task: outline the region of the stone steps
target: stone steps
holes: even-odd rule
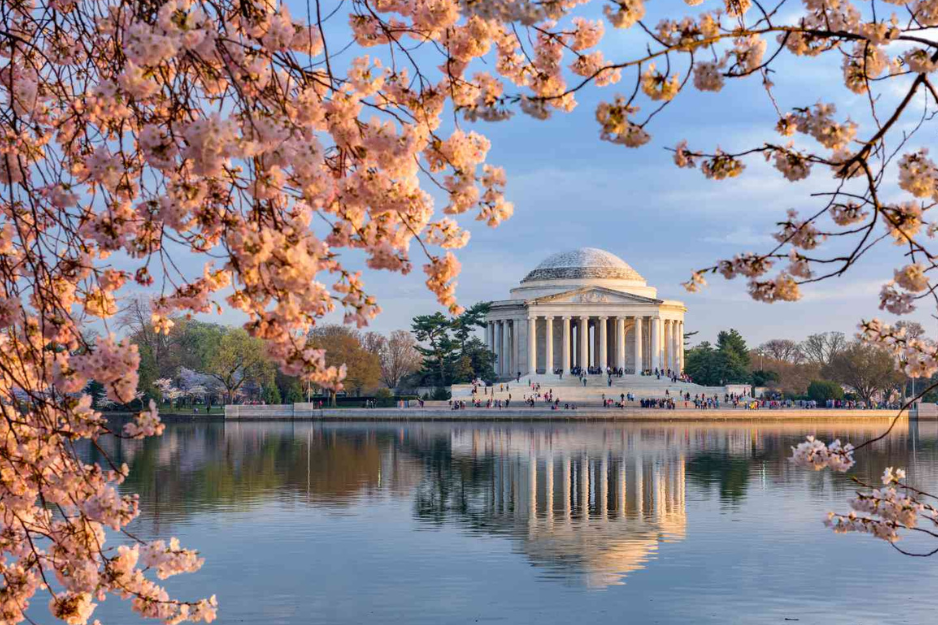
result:
[[[725,387],[709,387],[687,382],[672,382],[666,379],[659,380],[650,376],[625,376],[621,378],[613,377],[610,387],[605,376],[589,376],[585,387],[576,377],[560,379],[556,376],[539,375],[527,377],[522,375],[521,382],[503,382],[490,387],[488,396],[481,392],[476,396],[484,401],[489,398],[505,400],[510,393],[513,401],[522,401],[534,392],[528,384],[529,380],[541,384],[541,395],[553,390],[554,397],[563,402],[573,402],[586,405],[601,405],[603,395],[615,399],[624,394],[632,393],[638,399],[660,399],[669,396],[674,398],[679,394],[690,393],[691,397],[695,395],[720,396],[721,400],[726,391]],[[454,385],[452,391],[454,399],[468,400],[472,398],[472,385]],[[507,390],[497,390],[506,386]]]

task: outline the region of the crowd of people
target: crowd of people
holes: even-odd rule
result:
[[[829,400],[820,404],[814,400],[792,399],[754,398],[736,393],[725,393],[721,395],[691,394],[687,392],[672,394],[670,389],[666,389],[663,397],[637,399],[633,393],[621,393],[618,397],[602,394],[601,400],[603,408],[684,409],[708,410],[727,409],[763,410],[782,409],[896,409],[902,405],[896,402],[870,402],[851,400]],[[512,399],[510,383],[487,384],[478,379],[472,385],[472,397],[471,401],[450,401],[451,408],[456,411],[467,407],[500,409],[510,407]],[[528,379],[527,390],[522,396],[523,405],[532,408],[540,406],[554,410],[577,410],[577,404],[568,402],[563,404],[552,388],[543,389],[541,382]],[[610,387],[613,378],[631,374],[631,370],[620,368],[572,367],[571,374],[578,376],[585,387],[589,376],[606,375]],[[673,383],[693,381],[689,376],[666,369],[653,369],[640,374],[669,379]],[[507,394],[507,398],[496,398],[496,394]],[[521,380],[520,373],[516,379],[519,384]]]
[[[480,399],[474,398],[467,403],[465,400],[449,400],[449,405],[451,410],[462,410],[468,407],[477,408],[500,409],[509,407],[511,402],[510,395],[508,399],[494,399],[490,398],[484,401]]]

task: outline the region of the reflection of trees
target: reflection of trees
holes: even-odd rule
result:
[[[110,440],[105,450],[116,463],[127,462],[131,471],[124,488],[141,496],[142,522],[152,524],[157,532],[161,523],[175,521],[184,516],[206,510],[243,510],[273,499],[297,499],[330,506],[348,505],[357,496],[379,491],[383,485],[399,489],[401,478],[413,485],[397,458],[392,432],[378,433],[361,430],[340,433],[309,426],[298,429],[289,423],[247,424],[203,423],[176,423],[169,426],[163,436],[140,441]],[[90,460],[101,461],[100,453],[92,451],[88,453]]]
[[[752,461],[749,457],[741,458],[725,453],[711,453],[707,452],[696,455],[687,463],[687,475],[690,480],[708,491],[713,484],[718,484],[721,501],[737,502],[745,497],[746,491],[750,478],[750,468]]]
[[[491,484],[493,476],[494,457],[478,458],[454,457],[448,440],[435,439],[428,445],[422,445],[414,441],[408,441],[405,450],[419,460],[424,467],[423,476],[414,493],[415,514],[419,520],[440,524],[454,517],[461,517],[485,525],[486,519],[473,518],[476,514],[469,502],[479,499]]]
[[[124,488],[141,495],[142,524],[157,533],[161,526],[200,512],[245,510],[275,500],[307,502],[318,507],[346,507],[375,494],[412,498],[415,519],[426,524],[455,523],[470,532],[509,536],[535,565],[583,573],[594,583],[614,583],[619,577],[607,573],[634,570],[654,554],[658,541],[684,536],[684,477],[700,493],[717,493],[724,502],[741,503],[749,487],[799,483],[817,496],[844,498],[853,487],[848,476],[803,471],[788,463],[790,450],[815,424],[580,424],[324,423],[295,422],[171,423],[162,437],[140,441],[101,440],[112,459],[130,464],[131,474]],[[915,453],[928,464],[935,459],[938,424],[904,425],[860,457],[856,476],[875,482],[886,466],[907,467],[911,478],[916,479]],[[816,434],[826,440],[861,441],[882,431],[882,423],[819,424]],[[95,452],[87,451],[90,460],[100,460]]]

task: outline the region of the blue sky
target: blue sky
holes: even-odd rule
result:
[[[774,131],[777,116],[757,77],[731,82],[718,94],[698,92],[689,85],[649,128],[653,141],[638,150],[601,142],[593,113],[598,102],[632,90],[631,75],[625,74],[619,85],[582,92],[572,114],[556,114],[549,121],[532,120],[519,112],[507,123],[459,123],[463,129],[479,131],[492,141],[488,162],[505,167],[508,175],[507,197],[515,206],[514,217],[494,231],[464,215],[460,221],[473,232],[469,245],[458,254],[464,267],[457,291],[462,304],[508,297],[508,291],[544,258],[555,252],[586,246],[602,248],[622,257],[658,289],[661,297],[682,299],[687,305],[686,329],[699,332],[697,340],[714,340],[719,330],[735,327],[754,345],[772,338],[802,339],[810,333],[836,330],[853,333],[860,318],[892,316],[878,310],[878,289],[903,262],[899,249],[885,242],[843,278],[806,287],[803,302],[766,305],[749,300],[743,279],[727,282],[716,276],[701,294],[687,294],[680,286],[692,270],[744,251],[764,251],[771,242],[769,235],[788,207],[806,212],[818,205],[809,193],[832,189],[832,177],[818,167],[808,180],[791,184],[756,155],[740,178],[718,182],[706,180],[699,171],[676,169],[666,148],[685,138],[693,149],[710,150],[719,145],[730,152],[782,140]],[[848,115],[862,124],[858,137],[869,136],[862,123],[868,119],[867,98],[852,94],[843,87],[838,52],[825,59],[796,59],[783,52],[772,77],[779,106],[784,111],[824,100],[838,104],[840,120]],[[366,271],[366,289],[377,296],[384,311],[371,327],[382,332],[409,327],[412,316],[442,310],[423,285],[422,261],[414,249],[414,271],[410,276]],[[646,43],[637,30],[617,31],[609,27],[602,48],[608,57],[618,60]],[[331,28],[341,43],[346,12],[344,5]],[[896,101],[900,89],[887,86],[881,96],[883,104]],[[933,334],[938,325],[926,312],[914,315]],[[656,24],[663,8],[651,3],[646,23]],[[350,266],[361,266],[361,257],[352,252],[343,256]],[[813,141],[796,137],[796,146],[815,148]],[[884,188],[886,198],[899,197],[894,187]],[[921,133],[910,148],[927,146]],[[306,7],[295,7],[294,16],[304,16]],[[226,313],[221,319],[235,323],[237,317]],[[775,42],[770,40],[767,54],[774,52]],[[441,209],[445,200],[437,193],[437,204]],[[651,111],[647,98],[641,104]],[[911,115],[906,127],[917,120]]]
[[[692,148],[739,150],[782,140],[773,129],[778,118],[758,78],[730,82],[718,95],[687,88],[651,125],[652,142],[638,150],[601,142],[594,112],[597,101],[632,90],[626,76],[619,85],[582,93],[575,111],[538,122],[519,113],[508,122],[463,124],[463,128],[483,133],[493,142],[488,161],[506,168],[508,175],[507,197],[515,204],[515,217],[493,231],[467,219],[473,238],[459,256],[464,266],[458,291],[461,303],[503,298],[541,260],[554,252],[585,246],[603,248],[623,258],[658,288],[661,297],[682,299],[688,306],[686,328],[698,332],[697,340],[714,340],[720,330],[734,326],[754,345],[775,337],[799,340],[811,333],[835,330],[853,334],[861,317],[895,318],[877,308],[879,288],[903,262],[900,250],[887,242],[879,246],[844,277],[805,287],[802,302],[765,305],[749,299],[744,280],[710,279],[710,286],[698,294],[686,293],[680,285],[694,269],[745,251],[764,251],[771,243],[770,233],[789,207],[805,212],[819,204],[809,194],[832,189],[833,177],[818,167],[807,180],[791,184],[758,156],[748,161],[744,175],[728,181],[708,181],[696,170],[677,169],[665,149],[686,138]],[[868,119],[867,100],[842,88],[839,59],[794,59],[783,52],[773,91],[783,111],[822,100],[837,102],[840,117],[850,116],[861,124]],[[369,284],[385,311],[373,326],[381,332],[408,326],[411,316],[442,310],[422,286],[423,274],[417,268],[410,277],[370,274]],[[638,33],[607,30],[606,50],[627,52]],[[938,323],[926,313],[912,315],[932,334]],[[895,100],[898,88],[889,88],[881,96],[884,103]],[[815,148],[810,139],[796,138],[796,146]],[[894,187],[886,187],[886,196],[900,197]],[[913,147],[925,145],[921,133]]]

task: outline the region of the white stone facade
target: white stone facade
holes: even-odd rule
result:
[[[684,355],[683,343],[685,306],[681,301],[657,299],[657,289],[647,285],[645,279],[616,255],[592,247],[551,255],[511,290],[511,299],[493,302],[487,321],[485,342],[496,355],[496,372],[501,379],[563,371],[566,375],[575,366],[585,367],[622,368],[629,374],[658,369],[680,373],[683,369]]]

